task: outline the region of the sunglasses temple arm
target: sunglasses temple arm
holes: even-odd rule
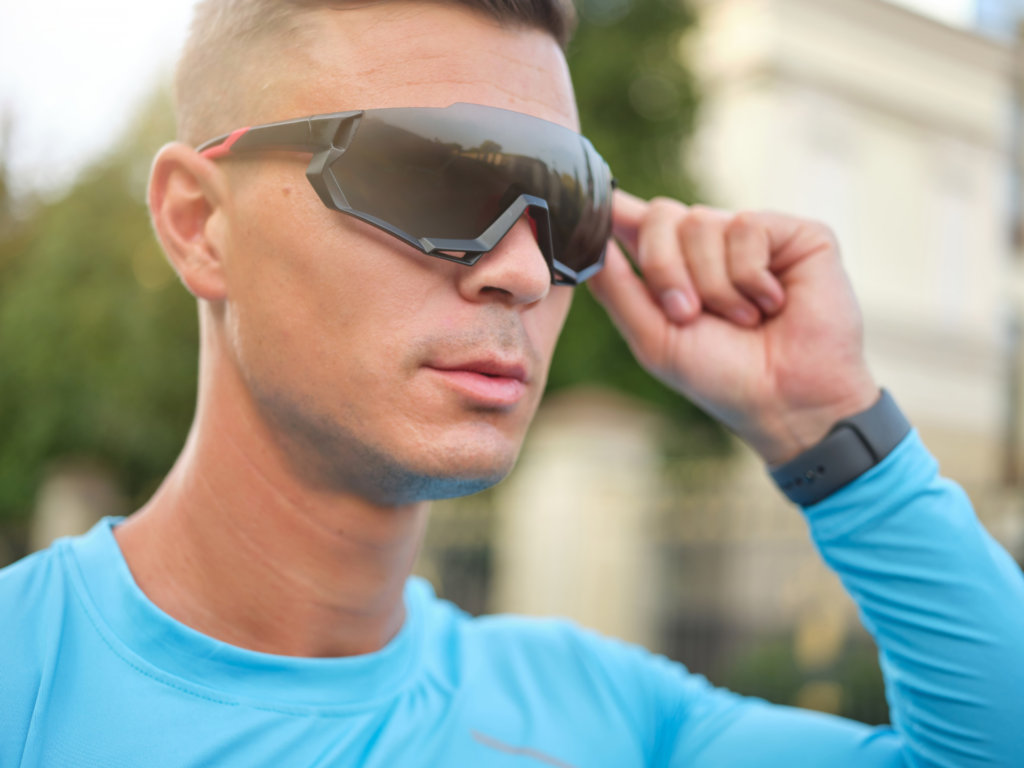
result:
[[[333,146],[342,126],[354,123],[353,119],[363,112],[352,112],[333,115],[298,119],[239,129],[200,145],[196,150],[205,157],[213,159],[235,152],[263,150],[278,150],[314,153]],[[344,136],[344,145],[350,140],[352,131],[350,126]]]

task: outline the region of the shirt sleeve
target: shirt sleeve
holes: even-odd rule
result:
[[[905,766],[963,768],[1024,765],[1024,580],[1019,567],[982,527],[962,489],[938,474],[938,466],[913,431],[881,464],[825,500],[805,510],[815,545],[858,605],[863,624],[878,644],[892,726],[871,727],[836,717],[745,699],[708,687],[696,696],[691,681],[682,697],[669,697],[670,676],[661,676],[660,695],[667,710],[662,721],[658,765],[728,768],[743,766],[828,766],[832,768],[875,768]]]

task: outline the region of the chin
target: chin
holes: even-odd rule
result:
[[[394,506],[468,495],[484,490],[500,482],[513,468],[522,443],[522,431],[516,427],[500,427],[481,419],[453,427],[426,429],[404,428],[375,440],[323,415],[314,417],[283,398],[264,397],[262,404],[270,415],[285,455],[296,473],[312,486],[331,493],[353,494],[379,506]]]
[[[486,472],[469,472],[464,466],[456,473],[443,469],[419,469],[401,465],[396,462],[390,462],[386,465],[376,465],[375,471],[365,474],[359,487],[351,489],[372,503],[381,506],[396,506],[466,496],[485,490],[502,481],[511,469],[511,465]]]
[[[519,450],[489,451],[483,446],[474,447],[472,443],[463,443],[449,450],[435,451],[428,462],[407,464],[401,477],[393,476],[389,485],[396,490],[401,487],[417,501],[437,500],[470,495],[487,489],[501,482],[513,470]]]
[[[439,440],[430,447],[426,454],[397,456],[393,453],[377,455],[372,465],[375,471],[370,473],[374,490],[367,488],[363,492],[375,492],[377,502],[396,504],[445,499],[474,494],[498,484],[511,472],[518,457],[520,442],[498,438],[479,440],[466,439]]]
[[[428,445],[387,446],[352,440],[331,440],[329,446],[320,444],[317,451],[288,451],[295,467],[311,484],[329,492],[356,495],[378,506],[397,506],[469,495],[487,489],[504,479],[512,469],[518,456],[519,442],[501,439],[472,440],[463,435],[461,439],[437,439]]]

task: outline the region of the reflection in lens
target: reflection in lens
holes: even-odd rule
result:
[[[587,140],[567,128],[523,114],[479,105],[459,104],[444,109],[412,108],[370,110],[365,112],[350,146],[331,167],[352,209],[385,221],[415,238],[476,239],[523,193],[543,198],[549,206],[555,259],[577,272],[597,262],[610,233],[611,179],[606,165]]]

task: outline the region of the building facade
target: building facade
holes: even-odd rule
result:
[[[884,0],[702,0],[696,30],[679,44],[700,77],[703,102],[689,163],[710,204],[730,209],[774,209],[824,221],[834,229],[864,313],[868,359],[878,380],[893,392],[942,464],[943,472],[964,484],[990,530],[1018,557],[1024,556],[1024,494],[1005,483],[1010,425],[1020,417],[1024,388],[1014,374],[1024,342],[1013,333],[1024,306],[1020,261],[1010,237],[1012,168],[1023,147],[1013,145],[1014,49],[1009,36],[949,25]],[[495,507],[495,583],[490,608],[567,615],[607,633],[645,642],[730,685],[729,673],[781,653],[767,667],[776,671],[791,664],[802,679],[792,696],[739,688],[790,703],[837,711],[852,682],[842,677],[851,657],[869,647],[852,603],[813,550],[800,516],[772,485],[759,458],[740,445],[730,459],[691,460],[664,468],[648,447],[658,428],[613,402],[570,407],[554,401],[542,411],[515,476],[497,491]]]
[[[1008,227],[1014,52],[1009,40],[945,24],[881,0],[708,0],[700,4],[698,34],[684,43],[684,51],[699,72],[705,99],[691,161],[712,203],[729,208],[773,208],[825,221],[837,232],[846,265],[864,309],[869,360],[879,380],[897,396],[949,474],[969,485],[997,481],[1004,471],[1008,431],[1020,393],[1011,372],[1020,341],[1013,338],[1014,321],[1022,302],[1014,287],[1019,278]]]

